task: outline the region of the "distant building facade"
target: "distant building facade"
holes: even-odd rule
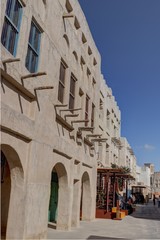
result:
[[[151,184],[152,194],[153,195],[154,193],[157,198],[160,196],[160,172],[154,172],[154,174],[152,174],[151,180]]]
[[[136,170],[136,178],[135,191],[140,192],[142,192],[144,196],[149,195],[147,196],[151,197],[151,170],[148,165],[144,164],[144,165],[140,167],[140,166],[137,165]]]
[[[135,171],[135,158],[129,145],[124,146],[129,153],[124,153],[125,163],[120,152],[123,148],[120,140],[121,118],[120,111],[111,90],[107,85],[101,73],[101,58],[90,33],[85,17],[78,2],[74,0],[56,0],[52,1],[40,0],[2,0],[0,4],[1,10],[1,50],[2,60],[0,64],[1,72],[1,111],[2,115],[1,122],[1,208],[2,220],[1,224],[2,234],[8,239],[46,239],[48,222],[55,222],[57,230],[65,230],[79,226],[80,219],[89,221],[95,218],[96,193],[96,182],[97,166],[111,167],[111,163],[123,164],[131,168],[133,175]]]

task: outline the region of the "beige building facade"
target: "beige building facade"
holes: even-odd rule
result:
[[[152,196],[155,195],[157,199],[160,195],[160,172],[154,172],[151,176],[151,186]]]
[[[121,137],[120,139],[121,145],[120,144],[119,158],[119,162],[121,166],[124,166],[129,168],[130,170],[131,175],[136,179],[136,157],[133,151],[133,150],[128,142],[128,141],[125,137]]]
[[[120,112],[111,90],[107,85],[101,73],[101,59],[90,32],[84,15],[78,2],[74,0],[12,0],[3,0],[0,2],[1,12],[1,61],[0,65],[1,71],[1,195],[2,235],[9,239],[46,239],[48,222],[55,222],[57,230],[65,230],[79,226],[80,220],[92,221],[95,217],[97,165],[108,167],[113,163],[119,164]]]

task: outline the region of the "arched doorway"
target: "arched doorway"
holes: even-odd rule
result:
[[[8,218],[9,204],[10,200],[11,184],[10,170],[9,167],[6,157],[3,152],[2,150],[1,152],[1,238],[4,239],[6,235],[7,223]]]
[[[57,220],[57,216],[58,200],[58,187],[59,189],[58,177],[57,173],[55,169],[54,168],[51,174],[51,180],[50,191],[50,195],[49,212],[48,221],[51,222],[55,222],[56,224]]]
[[[11,239],[22,239],[24,232],[24,213],[25,209],[24,200],[25,202],[24,193],[24,174],[22,165],[19,156],[15,150],[15,149],[11,147],[12,146],[6,144],[2,144],[1,147],[1,230],[2,238]],[[15,218],[16,220],[16,225],[15,224]]]
[[[49,206],[49,218],[48,216],[49,221],[56,223],[56,229],[62,230],[69,229],[71,224],[70,217],[70,206],[69,208],[70,202],[70,192],[68,184],[68,179],[67,172],[63,164],[59,162],[54,167],[51,173],[50,195]]]
[[[89,175],[87,172],[84,172],[82,176],[81,189],[81,193],[80,210],[80,220],[90,220],[91,218],[91,210],[92,206],[91,189]]]

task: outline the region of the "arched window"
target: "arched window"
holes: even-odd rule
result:
[[[76,52],[77,51],[73,51],[73,54],[77,62],[78,62],[78,56]]]
[[[73,11],[73,9],[71,5],[69,0],[66,0],[66,5],[65,5],[67,10],[69,13]]]
[[[65,33],[63,36],[66,41],[68,47],[70,47],[69,39],[67,35]]]

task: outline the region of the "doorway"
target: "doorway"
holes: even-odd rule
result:
[[[56,224],[57,220],[57,216],[58,202],[58,190],[59,186],[58,181],[58,176],[56,171],[52,171],[51,184],[50,199],[49,208],[49,212],[48,221],[51,222],[55,222]]]
[[[91,215],[92,209],[91,211],[92,205],[91,189],[89,175],[87,172],[84,172],[82,176],[81,187],[81,191],[80,208],[80,220],[84,220],[87,221],[91,219]]]
[[[10,170],[9,167],[6,157],[2,151],[1,152],[1,239],[5,239],[7,226],[8,217],[9,207],[10,200],[11,184]]]

